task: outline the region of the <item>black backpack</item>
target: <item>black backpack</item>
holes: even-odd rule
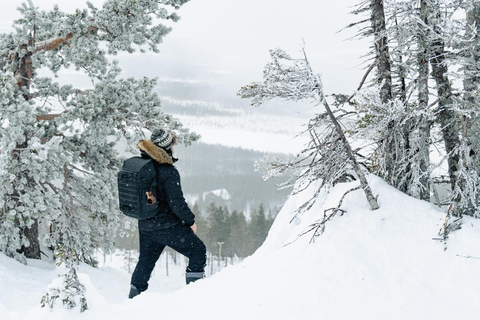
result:
[[[136,156],[128,159],[124,163],[122,169],[117,175],[118,182],[119,204],[120,210],[127,216],[141,220],[152,218],[158,213],[158,206],[156,202],[157,194],[157,187],[156,170],[153,161],[148,158],[144,158]]]

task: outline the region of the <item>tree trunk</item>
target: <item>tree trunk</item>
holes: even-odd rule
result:
[[[73,37],[72,32],[63,38],[61,37],[54,38],[47,41],[36,43],[34,36],[30,36],[29,43],[28,45],[21,45],[22,51],[26,51],[26,54],[22,57],[17,56],[14,67],[14,73],[17,84],[20,91],[26,101],[32,100],[30,90],[33,71],[32,58],[33,52],[28,50],[28,47],[33,47],[35,52],[52,50]],[[39,240],[39,230],[38,221],[36,218],[30,228],[24,227],[20,227],[20,237],[26,237],[30,243],[29,247],[22,246],[22,247],[16,251],[24,254],[26,258],[37,259],[41,259],[41,254]],[[21,144],[17,144],[17,149],[24,149],[28,147],[29,139],[30,138],[28,132],[26,132],[26,141]],[[38,116],[36,120],[50,120],[62,114],[58,114],[54,115],[48,115]],[[12,157],[20,157],[20,152],[13,152]],[[95,27],[88,27],[88,33],[96,29]],[[34,183],[34,181],[29,181],[29,183]],[[20,221],[16,221],[18,226]]]
[[[353,151],[337,119],[333,113],[326,99],[322,89],[323,87],[319,78],[315,78],[315,88],[318,101],[322,102],[324,106],[328,116],[332,122],[339,137],[345,148],[347,155],[348,159],[353,163],[354,170],[358,177],[360,181],[361,186],[364,191],[366,198],[370,206],[371,210],[375,210],[379,209],[379,206],[376,198],[375,198],[366,178],[356,159]],[[313,72],[307,58],[303,48],[303,54],[304,54],[306,63],[309,68],[313,76]]]
[[[480,3],[474,2],[473,7],[466,12],[466,30],[465,37],[467,43],[471,43],[469,48],[465,57],[465,62],[464,66],[465,74],[463,85],[465,94],[464,99],[468,108],[473,108],[475,112],[472,112],[471,117],[464,117],[463,120],[468,141],[471,148],[470,154],[473,158],[474,163],[480,165],[480,125],[478,100],[473,93],[473,91],[479,88],[480,80],[480,73],[477,66],[480,62]]]
[[[447,155],[448,170],[452,192],[457,188],[464,189],[461,184],[457,180],[457,174],[459,170],[459,161],[460,133],[457,116],[451,107],[452,103],[452,87],[448,75],[448,68],[445,51],[445,43],[442,37],[442,31],[438,24],[441,19],[440,7],[438,1],[427,1],[425,5],[428,7],[428,10],[431,14],[428,21],[430,28],[434,31],[431,35],[429,43],[429,57],[432,70],[432,75],[436,83],[436,87],[439,103],[436,113],[436,121],[441,129]],[[459,192],[451,202],[458,204],[462,201],[460,194]],[[461,215],[457,210],[457,205],[454,205],[452,213],[455,217]]]
[[[30,244],[28,247],[22,246],[18,251],[19,253],[23,253],[26,258],[33,259],[40,259],[41,257],[39,238],[38,222],[36,219],[31,228],[24,227],[20,229],[21,234],[29,240]]]
[[[32,63],[32,52],[28,51],[27,50],[27,45],[22,45],[22,49],[28,52],[26,53],[27,54],[18,60],[18,68],[15,72],[15,74],[19,88],[22,92],[23,97],[27,101],[31,99],[30,92],[30,87],[33,70]],[[20,236],[27,238],[30,245],[27,247],[23,246],[17,250],[19,253],[24,254],[26,258],[35,259],[40,259],[41,256],[39,240],[38,221],[36,218],[30,228],[24,227],[20,227]],[[18,150],[27,148],[29,138],[26,132],[25,142],[21,144],[17,144],[17,148]],[[12,153],[12,157],[20,158],[20,151]],[[34,39],[31,37],[29,45],[34,46]],[[29,181],[29,185],[33,185],[33,181]]]
[[[461,162],[465,168],[461,168],[465,173],[473,175],[474,180],[480,173],[480,165],[479,161],[480,151],[480,143],[479,139],[480,132],[478,99],[476,93],[479,83],[480,75],[477,67],[480,62],[480,4],[476,1],[472,3],[472,7],[467,7],[466,12],[465,48],[464,63],[464,79],[463,83],[464,87],[464,98],[465,110],[469,110],[468,114],[464,114],[461,118],[461,130],[462,148],[460,154]],[[477,210],[479,197],[478,192],[474,191],[467,187],[467,178],[464,174],[458,178],[457,185],[457,189],[460,189],[462,195],[466,199],[461,199],[459,195],[457,201],[463,200],[458,210],[454,210],[453,214],[457,216],[464,214],[474,216]]]
[[[374,43],[376,56],[377,76],[377,82],[381,85],[380,94],[382,102],[386,104],[392,100],[392,88],[391,65],[389,53],[385,17],[383,0],[371,0],[371,23],[374,36]],[[385,172],[381,173],[382,175],[389,183],[394,184],[396,156],[396,149],[394,143],[394,139],[389,140],[387,148],[388,152],[384,155],[385,159]],[[395,124],[392,120],[388,125],[385,135],[386,139],[392,136]],[[381,145],[385,143],[385,141],[380,141]]]
[[[360,184],[364,192],[371,209],[371,210],[375,210],[379,208],[378,202],[374,196],[366,178],[358,163],[356,159],[349,143],[345,136],[343,131],[326,100],[323,98],[323,103],[325,107],[327,113],[330,119],[334,125],[338,135],[339,135],[346,150],[348,158],[352,161],[355,173],[356,173],[360,181]],[[322,97],[323,93],[319,92],[319,96]],[[317,85],[317,88],[321,88],[321,86]]]
[[[475,63],[480,62],[480,43],[480,3],[475,2],[473,8],[466,12],[466,29],[465,36],[467,43],[471,43],[471,47],[467,54],[466,58],[468,62],[464,66],[465,71],[464,88],[466,95],[466,100],[470,103],[474,103],[475,99],[471,93],[477,87],[479,80],[479,76],[480,76]]]
[[[17,252],[24,255],[26,258],[33,259],[40,259],[41,255],[39,239],[38,221],[39,220],[35,219],[30,227],[22,226],[19,220],[15,218],[15,222],[19,229],[19,233],[20,238],[24,238],[28,239],[29,245],[28,247],[23,245],[21,248],[17,249]],[[18,207],[22,206],[19,199],[20,194],[26,193],[22,189],[21,191],[15,189],[14,194],[17,202],[16,206]],[[12,157],[18,161],[20,161],[20,151],[16,151],[12,153]],[[28,174],[24,174],[27,178],[28,182],[27,184],[29,188],[33,186],[33,181]],[[17,144],[17,149],[23,149],[27,147],[27,141],[21,144]],[[16,177],[20,180],[22,177]]]
[[[440,126],[442,133],[448,159],[448,169],[452,191],[455,187],[456,183],[456,176],[458,169],[459,155],[456,149],[460,144],[459,133],[459,129],[455,113],[451,108],[452,98],[452,88],[448,76],[448,68],[445,56],[445,45],[444,41],[441,37],[437,37],[430,40],[430,63],[432,67],[432,75],[435,81],[439,100],[439,105],[436,120]],[[440,15],[437,3],[431,4],[428,0],[425,5],[428,6],[428,11],[433,12],[435,16],[431,17],[437,19],[430,19],[429,24],[433,29],[435,34],[443,34],[437,24],[432,24],[432,20],[438,20]]]
[[[430,164],[429,157],[429,149],[430,145],[429,141],[430,137],[430,131],[431,123],[423,116],[419,121],[419,138],[418,153],[420,173],[420,182],[421,188],[419,196],[421,200],[430,201],[430,183],[429,168]],[[427,37],[428,31],[424,26],[420,25],[418,31],[418,44],[419,48],[418,59],[419,74],[418,83],[418,98],[420,110],[428,111],[428,101],[429,91],[428,84],[429,72],[427,44]],[[426,26],[428,13],[427,0],[421,0],[420,5],[420,19]]]
[[[24,92],[24,96],[26,100],[30,100],[30,95],[28,91],[30,89],[30,85],[32,76],[32,52],[31,52],[27,51],[27,46],[28,45],[22,45],[22,50],[24,50],[28,52],[20,60],[20,65],[18,70],[17,71],[16,75],[20,76],[20,89],[27,88],[26,92]],[[30,45],[34,43],[32,41]]]
[[[434,45],[434,51],[431,56],[432,74],[436,82],[437,91],[439,96],[439,106],[436,119],[440,126],[445,145],[446,151],[448,155],[448,169],[452,190],[454,189],[456,182],[456,175],[458,168],[459,156],[456,147],[460,145],[459,134],[459,130],[455,113],[450,109],[452,89],[447,74],[447,67],[444,56],[444,50],[443,41],[439,40]]]
[[[381,96],[382,102],[387,103],[392,99],[392,88],[391,67],[386,32],[385,14],[384,11],[383,0],[372,0],[372,15],[371,20],[374,37],[375,50],[377,58],[377,81],[381,86]]]

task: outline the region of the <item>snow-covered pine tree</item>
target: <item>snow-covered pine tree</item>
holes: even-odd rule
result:
[[[373,58],[373,66],[376,72],[374,82],[379,88],[380,102],[385,104],[385,108],[376,109],[378,111],[391,109],[388,105],[392,103],[393,96],[392,61],[390,54],[389,43],[389,35],[387,31],[387,23],[385,13],[385,5],[383,0],[364,0],[359,3],[353,14],[369,14],[368,18],[352,25],[365,25],[360,30],[359,37],[369,37],[373,34],[373,48],[370,54]],[[397,177],[399,170],[399,163],[405,158],[403,154],[404,148],[398,144],[403,143],[404,139],[397,134],[403,134],[402,130],[398,130],[398,121],[403,121],[394,117],[388,116],[388,121],[387,126],[378,131],[376,137],[377,149],[375,163],[376,173],[392,185],[396,185]],[[368,123],[373,117],[373,115],[368,115],[363,119]]]
[[[189,0],[106,0],[101,9],[88,2],[88,9],[78,10],[70,14],[62,12],[56,5],[51,11],[41,11],[30,1],[19,8],[22,17],[14,22],[14,32],[0,35],[0,211],[0,250],[25,262],[25,258],[40,258],[40,244],[55,248],[59,260],[64,262],[70,270],[81,261],[92,263],[95,248],[112,249],[112,229],[117,227],[119,220],[116,191],[116,175],[119,165],[118,155],[115,149],[116,140],[123,139],[132,144],[143,136],[143,130],[158,126],[167,127],[178,132],[179,140],[188,143],[196,138],[175,119],[161,111],[159,98],[155,92],[156,81],[152,79],[119,79],[120,69],[117,62],[110,62],[108,56],[124,51],[129,52],[151,50],[158,52],[157,46],[170,30],[161,20],[177,21],[179,16],[171,8],[177,9]],[[81,71],[91,79],[92,87],[81,90],[69,85],[60,85],[50,77],[42,76],[47,69],[57,76],[61,68],[72,68]],[[75,272],[69,271],[66,283],[79,282]]]
[[[477,0],[464,1],[464,6],[466,15],[465,38],[465,43],[463,47],[463,55],[460,63],[464,72],[464,78],[463,83],[465,92],[464,97],[467,109],[471,109],[470,116],[466,118],[467,130],[471,131],[468,138],[474,152],[475,160],[477,163],[480,158],[480,133],[479,110],[480,72],[479,63],[480,65],[480,4]]]
[[[428,201],[430,192],[429,182],[431,169],[429,160],[430,132],[432,113],[428,107],[428,64],[422,38],[425,34],[418,2],[390,2],[370,0],[361,2],[353,13],[358,15],[369,14],[369,18],[351,25],[361,26],[359,37],[372,37],[375,45],[369,55],[377,72],[369,88],[360,90],[351,100],[358,112],[358,126],[350,129],[363,138],[376,142],[374,152],[364,151],[369,160],[371,170],[402,191]]]
[[[390,183],[405,192],[424,200],[430,200],[430,183],[432,167],[429,152],[432,145],[444,153],[448,168],[450,195],[454,215],[472,214],[478,206],[478,197],[475,186],[478,175],[478,161],[469,158],[475,155],[475,118],[478,113],[473,102],[476,94],[475,87],[478,59],[476,46],[478,42],[476,24],[478,5],[477,1],[436,0],[432,1],[382,1],[385,18],[384,29],[377,0],[362,1],[355,13],[371,12],[370,18],[360,22],[374,22],[378,18],[380,22],[361,29],[360,36],[373,36],[375,45],[373,53],[377,68],[377,80],[385,68],[381,65],[382,55],[377,44],[387,38],[392,78],[392,98],[389,105],[380,106],[385,90],[373,89],[376,93],[366,91],[358,93],[355,98],[360,114],[361,127],[356,129],[364,136],[368,136],[378,143],[377,152],[372,154],[374,162],[373,169]],[[429,104],[429,79],[434,80],[438,100]],[[462,98],[451,80],[456,75],[456,80],[464,81],[464,94]],[[460,66],[463,70],[463,75],[450,71],[448,65]],[[381,154],[389,152],[394,153],[393,162]],[[462,9],[466,14],[466,19],[459,18]],[[397,100],[404,101],[403,109]],[[393,174],[386,168],[391,168],[393,163]],[[383,31],[377,36],[378,28]],[[428,72],[431,65],[431,78]]]
[[[444,3],[443,6],[440,0],[433,0],[425,3],[427,13],[427,25],[431,31],[429,39],[429,59],[432,70],[432,75],[436,85],[436,89],[438,97],[438,106],[435,119],[441,129],[445,150],[447,154],[448,168],[452,190],[455,188],[457,175],[459,158],[458,147],[460,146],[459,129],[457,121],[457,116],[453,108],[454,101],[452,85],[449,78],[448,65],[447,63],[444,33],[442,29],[445,16],[442,12],[442,8],[446,8]]]
[[[468,140],[472,147],[474,160],[478,163],[480,160],[480,123],[479,114],[480,77],[480,70],[479,66],[480,62],[480,4],[478,1],[470,0],[463,3],[466,15],[465,36],[465,41],[462,48],[464,53],[460,59],[460,64],[464,72],[464,78],[463,82],[464,90],[464,98],[467,110],[470,110],[469,115],[464,118],[466,127],[469,132]]]
[[[309,122],[307,131],[310,135],[310,140],[305,149],[300,152],[294,160],[285,163],[276,159],[270,159],[267,168],[267,175],[273,176],[292,168],[301,172],[294,179],[299,190],[293,190],[298,193],[315,181],[321,181],[313,197],[300,207],[297,213],[307,210],[313,205],[320,192],[348,176],[353,177],[352,172],[359,179],[361,187],[364,191],[368,202],[372,210],[378,209],[378,204],[369,186],[362,168],[360,166],[339,122],[340,115],[335,115],[329,105],[323,92],[323,86],[319,75],[315,74],[311,68],[304,49],[303,51],[304,57],[297,59],[293,58],[280,49],[270,51],[272,61],[264,67],[264,82],[256,82],[242,87],[238,93],[242,98],[251,99],[253,106],[258,106],[269,100],[276,98],[292,101],[311,100],[317,105],[324,105],[325,112],[320,113]]]
[[[385,30],[388,34],[392,64],[392,83],[393,81],[392,97],[397,100],[396,104],[403,102],[403,115],[399,120],[399,125],[397,137],[402,143],[403,149],[397,158],[393,185],[408,194],[423,200],[430,201],[430,175],[431,171],[430,164],[431,129],[433,118],[433,114],[429,107],[429,67],[427,39],[429,31],[425,24],[427,15],[425,1],[387,2],[388,8],[388,25]]]
[[[475,216],[480,216],[480,210],[479,205],[480,197],[480,193],[478,189],[480,184],[480,145],[479,141],[480,127],[480,108],[478,104],[480,100],[480,73],[479,69],[480,59],[480,3],[477,1],[465,1],[461,3],[465,16],[464,23],[458,23],[461,29],[457,33],[464,32],[464,38],[459,38],[455,41],[457,45],[455,47],[459,53],[453,60],[460,66],[461,72],[458,76],[463,82],[463,93],[456,105],[461,105],[455,110],[459,114],[460,134],[460,144],[458,148],[459,158],[459,165],[456,182],[453,192],[453,197],[456,207],[453,211],[453,216],[460,216],[464,214]]]
[[[397,49],[404,44],[403,38],[396,41],[391,28],[392,22],[388,19],[391,15],[388,5],[385,1],[373,0],[364,0],[359,3],[357,7],[352,13],[366,18],[349,26],[359,26],[359,38],[372,37],[373,44],[372,49],[367,55],[373,61],[371,66],[375,71],[374,79],[370,85],[370,89],[360,91],[351,100],[357,107],[359,127],[351,130],[375,142],[374,152],[367,152],[372,171],[400,190],[407,193],[412,170],[411,162],[408,154],[410,142],[409,135],[412,119],[406,105],[407,92],[406,83],[409,69],[407,65],[412,61],[403,61],[403,54]],[[362,103],[358,103],[361,99]]]
[[[449,213],[456,217],[460,217],[465,214],[474,216],[478,214],[479,198],[478,189],[480,169],[478,163],[475,159],[475,142],[477,129],[474,121],[478,116],[478,107],[475,102],[475,97],[479,95],[475,88],[478,59],[478,44],[476,16],[479,5],[476,1],[470,1],[460,2],[447,0],[439,1],[426,1],[422,3],[425,13],[425,19],[427,50],[438,97],[438,106],[435,102],[434,119],[442,136],[444,150],[446,154],[451,191],[451,204]],[[464,88],[455,88],[454,82],[449,79],[455,79],[464,84]],[[460,73],[449,70],[450,65],[460,68]],[[465,16],[459,14],[463,12]]]
[[[413,139],[416,143],[411,147],[418,156],[409,158],[417,160],[412,166],[418,170],[412,170],[413,179],[409,189],[411,194],[415,194],[415,189],[418,185],[418,190],[419,198],[423,200],[430,201],[430,147],[431,143],[430,141],[432,121],[433,116],[429,109],[429,86],[428,82],[429,76],[429,71],[428,48],[427,37],[429,32],[426,26],[428,14],[427,0],[421,0],[419,6],[419,12],[416,25],[417,27],[416,32],[418,51],[417,49],[418,69],[418,109],[420,113],[420,117],[418,120],[418,130],[412,134],[418,139]]]

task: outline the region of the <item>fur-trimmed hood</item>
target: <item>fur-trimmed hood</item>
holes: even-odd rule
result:
[[[173,164],[173,158],[163,149],[157,146],[150,140],[140,140],[137,145],[138,148],[142,151],[146,153],[153,159],[159,163],[162,164]]]

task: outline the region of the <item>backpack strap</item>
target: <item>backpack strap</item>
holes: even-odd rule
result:
[[[158,180],[158,170],[156,161],[152,160],[155,172],[155,183],[156,183],[155,187],[156,191],[157,205],[157,207],[159,203],[158,200],[160,194],[159,189],[160,184]]]

